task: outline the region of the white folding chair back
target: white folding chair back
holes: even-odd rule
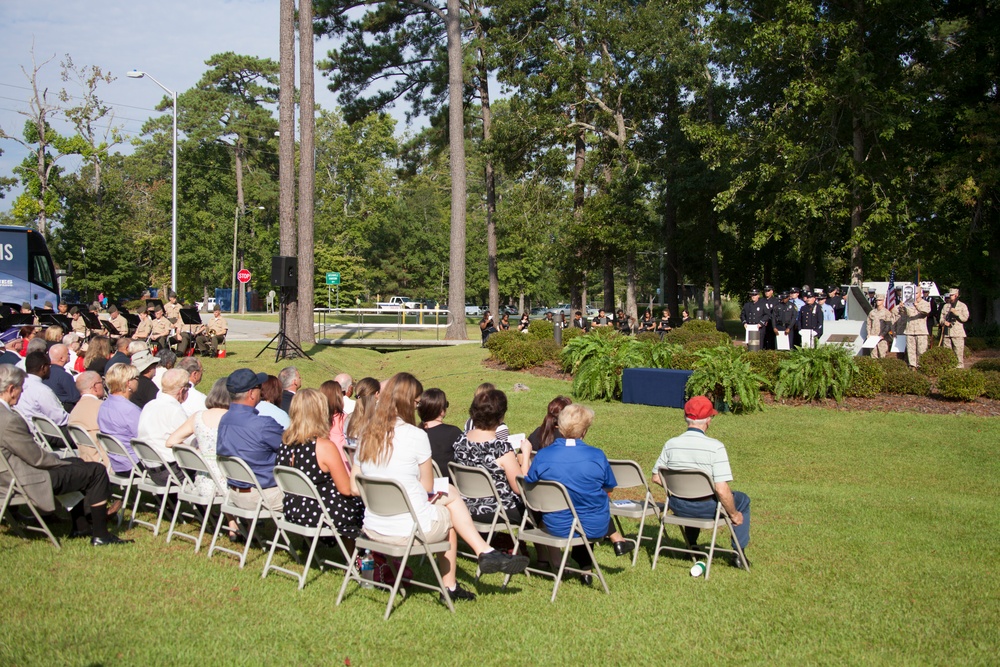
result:
[[[611,513],[619,533],[625,534],[620,520],[622,517],[640,521],[635,540],[636,544],[632,560],[632,567],[636,565],[642,540],[654,541],[653,537],[643,535],[646,517],[652,515],[658,518],[660,513],[642,470],[637,462],[630,460],[608,460],[617,483],[616,490],[635,488],[644,495],[642,500],[616,500],[611,502]]]
[[[178,493],[177,501],[166,540],[169,544],[173,536],[191,540],[195,543],[195,552],[199,552],[213,507],[222,506],[224,490],[211,467],[198,450],[185,445],[174,445],[173,452],[184,478]],[[200,518],[200,529],[197,537],[178,531],[177,524],[181,510],[181,506],[184,501],[192,505],[196,512],[195,518]],[[206,496],[198,494],[197,473],[205,475],[212,481],[211,494]]]
[[[705,555],[703,551],[695,549],[689,542],[684,528],[689,527],[712,531],[707,558],[704,580],[709,580],[714,555],[716,551],[734,554],[741,562],[744,567],[749,571],[749,564],[736,538],[734,527],[716,492],[712,478],[706,472],[699,470],[678,470],[659,467],[658,474],[668,496],[667,503],[661,516],[661,522],[652,566],[654,570],[660,551],[672,551],[689,554],[693,560]],[[680,517],[668,512],[669,500],[671,496],[687,500],[710,500],[715,502],[715,517],[708,519]],[[664,543],[667,524],[680,526],[686,548],[674,547]],[[718,530],[721,525],[728,526],[735,549],[728,549],[716,546]]]
[[[239,458],[217,455],[216,461],[223,478],[220,482],[229,485],[226,480],[242,482],[256,489],[258,493],[258,501],[254,509],[250,510],[242,508],[231,502],[229,489],[224,489],[223,500],[219,517],[213,535],[208,554],[209,559],[217,551],[236,556],[239,560],[241,569],[244,567],[251,544],[255,536],[256,527],[260,519],[270,519],[275,516],[263,505],[263,491],[255,475],[246,462]],[[243,549],[239,551],[220,546],[218,542],[224,518],[227,514],[239,520],[250,520],[250,526],[246,530],[240,523],[240,532],[246,540]],[[263,549],[267,549],[266,545],[258,538],[259,543]]]
[[[492,522],[483,522],[473,521],[478,532],[486,534],[485,542],[490,543],[495,532],[499,531],[509,533],[513,539],[516,534],[500,498],[499,493],[491,476],[484,468],[467,466],[453,461],[448,464],[451,478],[460,494],[465,498],[477,499],[482,498],[494,498],[498,511],[494,514]],[[476,558],[475,554],[462,552],[463,556]],[[478,579],[481,573],[477,563],[476,578]]]
[[[136,493],[129,526],[130,530],[137,523],[152,528],[154,537],[158,535],[169,497],[180,489],[181,483],[173,471],[155,449],[147,443],[138,439],[132,439],[131,446],[145,467],[145,471],[136,486]],[[158,503],[153,502],[149,505],[157,514],[156,524],[138,519],[138,513],[143,493],[148,493],[159,499]],[[167,481],[161,484],[154,480],[151,473],[163,469],[168,475]]]
[[[70,438],[80,458],[85,458],[81,455],[86,451],[93,450],[93,460],[99,460],[105,467],[111,476],[112,471],[106,451],[94,440],[86,429],[76,425],[68,425],[67,430]]]
[[[349,569],[347,563],[349,554],[317,488],[310,478],[297,468],[279,465],[274,467],[274,474],[277,485],[285,495],[286,503],[289,496],[297,496],[315,501],[319,509],[316,525],[306,526],[288,521],[283,514],[275,519],[276,529],[262,575],[263,579],[271,569],[297,578],[300,590],[304,587],[310,566],[314,559],[317,546],[321,537],[334,538],[345,560],[344,564],[329,560],[317,561],[317,566],[322,572],[324,564],[345,570]],[[275,550],[279,547],[289,552],[298,564],[297,552],[292,544],[288,533],[293,533],[310,539],[310,547],[301,573],[273,564]]]
[[[433,473],[435,478],[440,478],[444,477],[440,468],[436,461],[432,459],[431,460]]]
[[[61,545],[27,495],[13,470],[4,455],[0,452],[0,477],[6,477],[8,481],[0,484],[0,522],[6,516],[11,527],[20,537],[27,537],[21,529],[21,525],[11,508],[23,505],[27,506],[39,525],[38,527],[26,525],[23,526],[28,530],[45,534],[57,549],[61,549]]]
[[[34,431],[41,439],[45,440],[51,451],[62,458],[75,457],[78,455],[72,444],[57,424],[50,419],[44,416],[32,416],[32,424]]]
[[[517,483],[527,509],[543,514],[569,510],[573,518],[569,534],[565,537],[554,536],[542,527],[526,529],[529,512],[525,512],[518,534],[519,539],[515,546],[514,554],[516,554],[522,542],[530,542],[559,548],[563,553],[558,571],[554,574],[544,570],[529,568],[526,572],[554,578],[554,586],[550,601],[554,603],[564,571],[569,571],[583,575],[591,572],[567,566],[567,562],[571,548],[580,545],[585,547],[594,566],[594,570],[606,593],[611,594],[602,571],[596,559],[568,492],[564,485],[558,482],[544,480],[536,482],[527,482],[523,476],[517,476]],[[511,575],[506,575],[504,586],[508,584]]]
[[[130,462],[131,466],[127,474],[115,473],[113,469],[109,469],[109,481],[121,489],[122,504],[123,510],[118,517],[118,523],[120,527],[124,511],[128,506],[130,494],[144,474],[137,461],[115,437],[99,432],[96,440],[99,450],[103,448],[105,456],[112,454],[122,457]]]
[[[393,603],[401,586],[407,561],[411,555],[431,555],[446,551],[451,547],[448,541],[429,543],[404,488],[395,480],[373,478],[357,473],[356,480],[363,501],[369,512],[385,516],[409,514],[414,525],[404,545],[392,544],[372,539],[364,534],[356,540],[354,552],[349,559],[348,568],[335,604],[341,603],[349,582],[353,580],[362,585],[362,578],[356,567],[357,557],[360,551],[366,549],[401,559],[395,581],[392,585],[382,582],[368,581],[371,585],[389,590],[390,594],[383,619],[387,620],[391,614]],[[428,559],[439,585],[435,586],[413,580],[409,581],[410,585],[438,591],[452,614],[454,610],[451,598],[444,583],[435,558]]]

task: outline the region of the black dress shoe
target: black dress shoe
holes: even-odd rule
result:
[[[614,551],[617,556],[622,556],[632,552],[635,547],[635,542],[631,540],[622,540],[613,544]]]
[[[580,578],[581,583],[585,586],[591,586],[593,583],[593,576],[590,574],[583,574]]]
[[[452,601],[464,600],[473,601],[476,599],[476,595],[465,589],[460,584],[456,584],[456,589],[447,591]],[[439,595],[442,604],[445,601],[443,593]]]
[[[91,537],[91,546],[104,546],[118,544],[126,544],[133,543],[135,540],[127,539],[122,539],[110,533],[107,537]]]
[[[92,533],[89,531],[81,531],[73,530],[69,535],[69,539],[76,539],[81,538],[92,537]]]
[[[746,559],[747,567],[745,568],[743,564],[738,555],[734,555],[730,557],[730,564],[734,567],[738,569],[746,569],[749,570],[750,561],[744,552],[744,558]]]

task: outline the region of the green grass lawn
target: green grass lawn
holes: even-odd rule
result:
[[[387,593],[353,588],[341,607],[333,606],[342,576],[335,571],[313,572],[303,592],[285,576],[260,577],[265,555],[254,550],[244,571],[230,557],[195,554],[188,542],[169,544],[142,527],[128,532],[135,545],[97,550],[82,541],[66,541],[60,552],[41,539],[24,540],[0,527],[0,664],[295,664],[312,665],[353,664],[700,664],[995,664],[1000,646],[1000,552],[997,548],[1000,421],[976,417],[846,412],[816,408],[776,406],[759,415],[717,417],[709,434],[726,442],[736,478],[733,486],[752,497],[752,573],[737,571],[718,559],[708,582],[688,576],[689,561],[664,556],[651,572],[651,547],[645,542],[635,569],[602,544],[596,550],[612,594],[567,580],[551,605],[551,581],[516,576],[509,591],[500,590],[501,575],[489,575],[476,585],[472,562],[461,561],[459,579],[480,598],[449,613],[432,594],[417,590],[400,603],[387,623],[381,620]],[[315,386],[340,371],[383,378],[403,369],[449,393],[451,423],[461,423],[474,386],[488,380],[509,392],[511,432],[528,432],[539,423],[550,398],[570,391],[568,382],[484,369],[485,350],[471,346],[385,354],[361,350],[315,348],[316,362],[298,361],[306,386]],[[634,458],[648,471],[666,439],[684,429],[680,410],[598,402],[588,443],[602,447],[611,458]],[[274,373],[273,354],[251,359],[261,345],[232,343],[227,360],[207,359],[205,385],[241,365]],[[530,386],[529,392],[510,392],[516,381]]]

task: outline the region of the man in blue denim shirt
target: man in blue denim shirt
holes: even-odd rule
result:
[[[218,455],[238,457],[247,463],[254,473],[263,491],[263,505],[273,511],[281,511],[283,503],[283,493],[277,488],[273,473],[278,451],[282,444],[283,429],[273,418],[260,415],[255,408],[261,399],[261,386],[268,376],[263,373],[255,373],[246,367],[235,371],[228,377],[226,385],[230,395],[231,403],[227,414],[222,417],[219,424],[216,450]],[[257,508],[259,496],[257,490],[243,483],[229,480],[230,501],[238,507],[250,510]]]

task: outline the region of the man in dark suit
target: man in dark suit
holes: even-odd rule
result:
[[[291,401],[295,394],[302,384],[300,374],[295,366],[284,367],[279,373],[278,378],[282,386],[282,394],[281,409],[288,413]]]
[[[109,506],[109,482],[107,472],[102,464],[73,458],[63,459],[41,449],[35,442],[24,419],[13,409],[21,396],[26,373],[13,366],[0,365],[0,452],[21,484],[29,500],[42,512],[55,512],[55,496],[77,491],[84,494],[84,501],[71,510],[75,528],[70,537],[91,536],[91,545],[96,546],[126,543],[133,540],[123,540],[109,533],[107,528],[108,516],[116,513],[121,508],[121,501],[117,500]],[[0,477],[0,484],[5,486],[10,483],[10,475],[5,471]]]
[[[80,399],[80,393],[77,389],[74,378],[66,371],[65,366],[69,361],[69,352],[66,345],[59,343],[49,348],[48,355],[51,363],[48,377],[43,378],[43,383],[51,389],[62,404],[64,409],[68,414]]]

